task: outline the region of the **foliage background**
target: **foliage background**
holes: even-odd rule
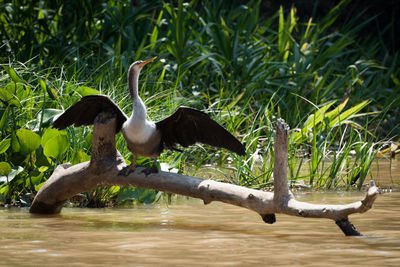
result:
[[[73,0],[69,1],[5,0],[0,3],[0,33],[1,37],[0,120],[1,132],[0,155],[0,195],[5,202],[28,203],[58,163],[69,161],[76,163],[89,159],[91,134],[88,128],[58,132],[50,128],[53,118],[84,95],[96,93],[108,94],[129,114],[131,110],[126,92],[126,71],[133,61],[158,55],[158,61],[145,69],[141,77],[141,94],[149,108],[152,120],[164,117],[182,103],[205,111],[245,142],[248,156],[242,159],[223,151],[216,153],[208,147],[192,148],[182,154],[167,152],[160,160],[181,172],[197,172],[205,163],[219,163],[222,180],[258,188],[270,186],[273,158],[273,130],[276,117],[282,117],[292,126],[290,150],[291,154],[289,170],[293,183],[305,178],[311,188],[332,188],[343,185],[349,188],[356,184],[360,189],[378,150],[398,143],[400,102],[398,21],[394,18],[400,9],[395,1],[369,1],[367,5],[361,1],[275,1],[129,1],[115,0],[105,1]],[[85,205],[100,206],[112,199],[118,202],[141,201],[150,202],[156,199],[156,194],[140,189],[103,188],[87,193]],[[129,154],[119,136],[116,144],[129,161]]]

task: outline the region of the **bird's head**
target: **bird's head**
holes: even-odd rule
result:
[[[147,60],[143,61],[144,60],[139,60],[131,64],[130,69],[132,69],[136,71],[134,72],[139,72],[145,65],[155,60],[158,57],[154,57],[152,58],[151,58]]]

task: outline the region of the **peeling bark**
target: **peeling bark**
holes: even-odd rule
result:
[[[275,149],[274,176],[274,193],[251,189],[230,184],[183,175],[160,171],[146,176],[142,172],[143,168],[139,167],[134,172],[127,176],[117,175],[126,165],[123,158],[115,147],[115,118],[109,114],[102,113],[96,118],[92,142],[92,156],[90,162],[86,162],[72,166],[68,164],[64,164],[57,167],[51,176],[38,192],[30,208],[30,213],[59,213],[67,200],[80,193],[91,190],[99,186],[108,185],[131,186],[146,188],[202,199],[206,205],[214,201],[219,201],[246,208],[255,211],[262,217],[263,221],[270,224],[276,221],[275,213],[281,213],[303,217],[325,218],[334,220],[345,235],[361,235],[348,219],[349,214],[362,213],[370,209],[379,192],[372,180],[366,197],[360,201],[344,205],[313,204],[297,201],[289,190],[287,176],[288,144],[288,135],[289,127],[282,119],[278,119],[277,126]]]

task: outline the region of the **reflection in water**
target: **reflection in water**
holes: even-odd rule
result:
[[[377,266],[400,266],[400,192],[392,192],[379,196],[373,208],[366,213],[353,215],[349,218],[366,237],[345,237],[333,221],[322,219],[306,219],[277,214],[277,222],[272,225],[264,224],[258,214],[245,209],[221,203],[212,203],[206,206],[199,200],[185,198],[172,205],[160,204],[142,206],[130,209],[89,209],[65,208],[60,215],[42,216],[28,214],[28,209],[0,209],[0,266],[153,266],[225,265],[246,266],[255,264],[265,266],[283,265],[340,266],[350,265]],[[360,192],[313,192],[296,195],[298,200],[316,203],[347,203],[360,200],[365,194]],[[383,185],[388,174],[381,167],[380,178],[374,180]],[[392,178],[399,180],[399,170],[396,178],[392,168]]]
[[[382,188],[392,187],[394,185],[398,187],[400,183],[400,155],[398,155],[397,159],[391,160],[384,158],[378,159],[380,160],[375,161],[375,163],[372,167],[371,177],[374,179],[377,185],[378,186]]]

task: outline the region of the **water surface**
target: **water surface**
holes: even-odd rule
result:
[[[7,266],[151,266],[161,266],[217,265],[224,266],[277,265],[342,266],[350,264],[362,266],[400,266],[400,193],[394,192],[379,196],[372,210],[364,214],[353,215],[349,218],[366,237],[345,237],[333,221],[322,219],[306,219],[277,214],[277,223],[271,225],[265,224],[257,214],[242,208],[216,202],[206,206],[197,200],[185,200],[173,205],[159,204],[130,209],[90,209],[64,208],[61,214],[56,216],[39,216],[29,214],[27,209],[0,209],[0,266]],[[344,203],[360,200],[362,193],[304,193],[296,197],[304,201],[334,203]]]
[[[363,214],[350,215],[350,220],[365,237],[345,237],[333,221],[325,219],[307,219],[277,214],[277,222],[272,225],[264,224],[258,214],[245,209],[217,202],[205,206],[200,200],[183,198],[171,205],[164,203],[121,209],[92,209],[64,208],[60,215],[42,216],[29,214],[28,209],[0,208],[0,266],[210,266],[295,266],[299,265],[314,266],[400,266],[400,192],[393,191],[379,196],[371,210]],[[316,203],[344,204],[362,199],[366,192],[310,192],[296,194],[296,199]],[[378,169],[374,169],[374,176],[379,186],[392,185],[392,181],[399,181],[400,174],[399,161],[387,162]]]

